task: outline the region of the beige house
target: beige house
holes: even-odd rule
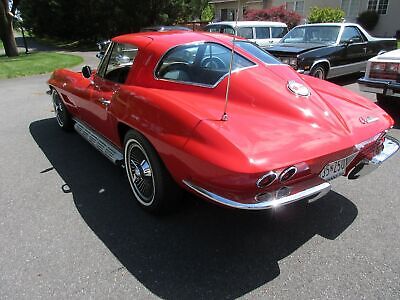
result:
[[[372,34],[380,36],[394,36],[397,30],[400,30],[400,0],[252,0],[214,0],[208,2],[215,6],[216,20],[224,21],[228,20],[232,21],[236,19],[236,14],[239,6],[239,20],[243,20],[243,12],[247,9],[258,9],[269,8],[273,6],[285,5],[286,9],[295,11],[304,17],[305,23],[311,7],[339,7],[345,11],[345,21],[350,22],[355,22],[358,15],[362,12],[368,10],[376,10],[380,15],[380,19]]]

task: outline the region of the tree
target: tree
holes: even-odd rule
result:
[[[0,38],[3,43],[6,55],[9,57],[18,56],[18,52],[16,43],[13,31],[13,18],[20,1],[16,0],[12,1],[11,9],[10,11],[10,6],[7,0],[0,0]]]
[[[297,13],[292,11],[286,10],[285,5],[280,5],[282,6],[273,7],[269,9],[253,10],[248,10],[245,14],[244,19],[250,21],[274,21],[286,23],[289,29],[290,29],[298,25],[301,20],[301,16]]]
[[[312,7],[310,11],[310,14],[308,18],[308,22],[311,23],[322,23],[337,22],[341,22],[344,18],[345,12],[339,8],[325,7],[326,8]]]

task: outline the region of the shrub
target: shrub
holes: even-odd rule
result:
[[[310,8],[310,13],[308,19],[308,23],[320,23],[337,22],[341,22],[344,18],[345,12],[342,10],[338,8],[327,7],[323,8],[315,7]]]
[[[375,11],[365,11],[361,13],[360,14],[357,18],[357,23],[361,25],[364,28],[369,31],[373,30],[377,24],[379,20],[379,14]]]
[[[292,11],[285,10],[285,4],[277,7],[273,7],[269,9],[253,10],[247,10],[244,16],[244,20],[253,21],[274,21],[281,22],[285,23],[288,27],[290,29],[294,27],[299,24],[301,20],[301,16],[297,13]]]

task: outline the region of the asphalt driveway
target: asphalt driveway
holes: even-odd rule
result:
[[[398,299],[400,295],[400,189],[399,185],[400,155],[393,158],[374,173],[357,181],[348,181],[342,178],[333,183],[333,191],[307,207],[285,207],[269,213],[248,213],[219,208],[188,195],[182,206],[175,214],[164,217],[154,217],[144,212],[133,202],[128,183],[122,170],[112,164],[76,134],[62,132],[56,125],[49,97],[45,94],[48,75],[0,81],[1,100],[0,121],[0,166],[0,298],[20,299],[53,298],[124,298],[145,299],[150,298],[183,299],[282,298],[286,299],[309,298],[369,298]],[[385,108],[396,118],[396,128],[391,131],[395,137],[400,138],[399,106],[393,105]],[[335,82],[358,92],[351,76]],[[93,53],[87,53],[87,58],[92,59]]]

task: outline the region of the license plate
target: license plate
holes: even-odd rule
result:
[[[344,174],[346,170],[346,168],[355,157],[358,153],[355,153],[351,155],[342,159],[329,163],[324,167],[320,174],[320,178],[321,178],[327,181],[332,180]]]

